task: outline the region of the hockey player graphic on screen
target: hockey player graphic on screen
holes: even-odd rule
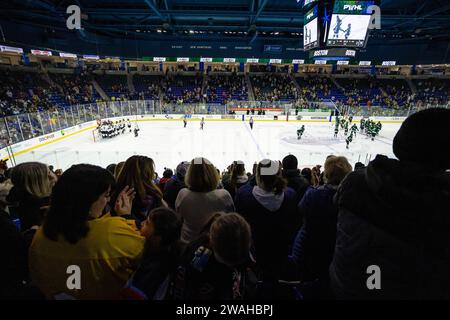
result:
[[[333,30],[334,32],[333,38],[339,38],[339,32],[341,31],[346,32],[340,27],[342,26],[342,22],[343,18],[342,20],[339,16],[336,16],[337,19],[336,24]]]
[[[348,28],[344,31],[345,35],[345,36],[346,41],[349,37],[351,33],[351,23],[349,23],[348,26]]]

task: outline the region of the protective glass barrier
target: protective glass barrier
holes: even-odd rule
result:
[[[22,134],[21,128],[19,123],[20,123],[18,116],[7,116],[9,117],[5,117],[5,121],[8,134],[9,138],[9,143],[12,144],[17,143],[24,140],[24,138]]]
[[[29,117],[33,132],[33,136],[36,137],[40,136],[46,133],[44,130],[42,123],[42,119],[40,113],[33,113],[29,114]]]
[[[133,151],[97,151],[93,152],[68,150],[62,151],[51,151],[53,152],[35,150],[16,156],[15,159],[17,164],[30,161],[36,161],[52,165],[57,169],[61,169],[66,170],[74,164],[79,163],[84,163],[93,164],[105,167],[110,164],[125,161],[130,157],[134,155],[145,155],[151,157],[155,162],[156,171],[161,174],[165,168],[170,168],[175,169],[178,164],[182,161],[190,161],[195,157],[203,157],[209,159],[222,173],[231,164],[236,160],[243,161],[247,172],[251,172],[253,164],[263,159],[282,160],[288,153],[272,152],[267,152],[263,154],[256,152],[229,152],[225,150],[221,152],[216,151],[212,152],[206,148],[201,148],[185,151],[181,150],[174,152],[146,152],[142,149]],[[299,159],[299,168],[310,168],[317,165],[323,166],[326,159],[329,154],[321,152],[295,152],[291,153]],[[353,167],[356,162],[361,162],[366,165],[375,158],[376,154],[344,152],[333,154],[337,156],[345,156]],[[385,154],[392,159],[396,157],[392,154]]]
[[[125,101],[103,102],[81,105],[74,105],[67,108],[52,112],[46,111],[35,113],[8,116],[2,119],[0,129],[1,139],[12,144],[43,135],[98,119],[102,119],[110,117],[124,117],[154,114],[226,114],[235,108],[255,109],[272,108],[280,109],[282,114],[288,112],[293,115],[297,107],[296,103],[241,101],[231,102],[226,105],[198,103],[192,104],[162,104],[157,100],[137,100],[135,101]],[[419,104],[421,105],[412,105],[408,108],[399,109],[376,107],[352,107],[343,105],[339,106],[340,111],[350,112],[354,115],[367,117],[371,116],[404,117],[421,110],[434,107],[449,108],[449,104],[441,105]],[[307,106],[310,111],[327,111],[338,108],[332,101],[327,102],[308,102]]]

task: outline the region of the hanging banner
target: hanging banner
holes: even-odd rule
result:
[[[35,50],[31,50],[31,52],[33,55],[48,56],[52,56],[52,52],[51,51]]]
[[[72,58],[76,59],[77,57],[77,55],[76,54],[66,53],[59,53],[59,56],[65,58]]]
[[[23,49],[22,48],[6,46],[0,46],[0,51],[3,52],[12,52],[16,53],[21,54],[23,53]]]
[[[99,56],[95,55],[83,55],[83,58],[89,60],[99,60],[100,58]]]

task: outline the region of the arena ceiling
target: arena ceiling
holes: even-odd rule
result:
[[[229,0],[223,1],[187,0],[18,0],[1,0],[0,23],[4,22],[24,24],[41,28],[50,33],[63,35],[66,31],[66,7],[75,3],[81,7],[83,29],[80,33],[86,41],[97,35],[118,38],[127,38],[131,37],[135,39],[165,41],[190,40],[215,41],[222,40],[251,43],[256,40],[264,40],[290,41],[301,38],[303,27],[303,12],[297,0]],[[442,42],[450,40],[450,3],[446,0],[381,0],[382,28],[371,33],[371,43],[381,42],[385,45],[388,41],[397,44],[406,43]]]

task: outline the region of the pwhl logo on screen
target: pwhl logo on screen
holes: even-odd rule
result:
[[[362,6],[360,5],[344,5],[344,10],[354,11],[355,10],[359,10],[359,11],[363,10]]]

